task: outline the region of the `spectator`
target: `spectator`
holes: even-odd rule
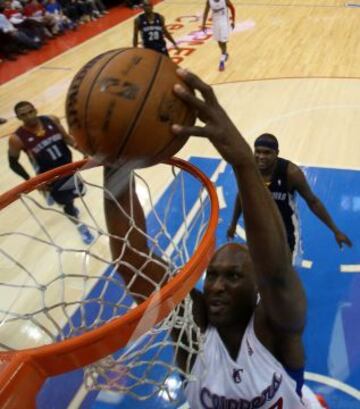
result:
[[[48,31],[53,35],[59,34],[60,29],[55,17],[51,15],[46,13],[44,6],[37,1],[39,0],[29,0],[25,6],[23,12],[26,17],[31,20],[36,21],[43,24]]]
[[[40,44],[27,35],[23,32],[17,29],[6,17],[2,12],[1,5],[0,7],[0,32],[7,35],[7,37],[11,40],[12,44],[16,45],[18,50],[22,51],[25,49],[29,49],[34,50],[40,48]]]
[[[44,43],[46,38],[52,35],[48,32],[43,24],[37,21],[31,20],[24,16],[22,12],[23,11],[22,7],[16,9],[12,8],[12,4],[10,0],[5,0],[4,5],[4,9],[3,13],[14,26],[18,29],[22,31],[27,35],[40,44]]]
[[[48,0],[48,2],[45,7],[47,13],[55,17],[56,20],[59,25],[61,31],[64,31],[68,29],[75,29],[77,24],[72,21],[64,14],[62,9],[59,3],[55,0]]]

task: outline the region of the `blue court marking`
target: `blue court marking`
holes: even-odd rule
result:
[[[360,242],[358,232],[360,224],[360,172],[347,170],[308,167],[304,169],[311,187],[324,203],[337,224],[353,241],[353,249],[339,250],[331,232],[310,212],[303,200],[297,199],[302,229],[303,259],[313,261],[312,268],[308,269],[297,267],[303,281],[308,297],[308,322],[304,337],[307,360],[306,371],[340,380],[344,383],[359,390],[360,386],[360,332],[357,328],[360,318],[360,274],[340,273],[340,264],[360,265]],[[81,371],[75,371],[72,375],[67,374],[47,382],[47,386],[43,388],[38,401],[38,408],[66,408],[69,401],[66,396],[74,397],[74,392],[81,384]],[[144,403],[114,394],[90,392],[80,407],[89,408],[174,408],[179,405],[171,405],[165,400],[159,397]],[[216,184],[222,188],[226,205],[220,212],[220,221],[217,232],[217,245],[226,242],[226,231],[232,215],[233,203],[237,190],[231,168],[226,166],[224,173],[220,174]],[[347,394],[324,385],[318,382],[310,382],[309,385],[316,391],[325,395],[331,408],[355,409],[360,408],[359,400]],[[211,176],[220,162],[218,159],[202,158],[191,158],[190,162],[194,164]],[[197,199],[191,181],[187,180],[186,208],[191,208]],[[160,212],[164,212],[165,198],[161,197],[155,208]],[[170,233],[175,234],[179,223],[174,220]],[[171,221],[177,218],[176,209],[171,209]],[[150,215],[148,219],[149,229],[156,228],[152,223]],[[59,401],[54,403],[54,393],[58,392]],[[167,245],[166,239],[162,238],[162,247]],[[170,194],[169,187],[163,195]],[[174,208],[178,205],[175,199]]]

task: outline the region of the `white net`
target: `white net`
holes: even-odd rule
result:
[[[142,268],[133,269],[121,255],[113,261],[109,249],[109,238],[104,217],[102,175],[102,168],[97,168],[77,173],[78,178],[87,188],[87,194],[74,202],[80,211],[79,221],[87,227],[94,237],[94,241],[89,245],[84,245],[75,225],[65,215],[62,208],[55,204],[50,207],[37,191],[22,195],[20,199],[1,211],[0,218],[1,231],[0,262],[0,346],[3,351],[16,350],[53,343],[73,337],[96,328],[113,319],[124,314],[136,305],[131,294],[132,281],[126,285],[118,273],[125,266],[132,269],[135,278],[144,275]],[[174,308],[167,318],[156,325],[156,314],[144,317],[148,322],[153,320],[152,329],[141,336],[142,319],[127,345],[115,353],[85,368],[85,384],[90,389],[103,389],[127,393],[139,399],[146,399],[156,394],[166,395],[169,400],[174,399],[173,386],[176,379],[189,377],[189,364],[202,347],[201,334],[193,319],[190,296]],[[190,174],[168,165],[159,165],[148,170],[133,175],[136,181],[136,191],[146,215],[146,231],[141,233],[145,235],[150,251],[143,257],[163,265],[166,271],[163,283],[173,277],[190,258],[201,240],[208,224],[211,204],[208,194],[201,183]],[[124,248],[129,247],[128,236],[132,229],[140,229],[133,221],[132,208],[130,203],[130,213],[126,216],[132,222],[127,235],[115,238],[124,244]],[[179,369],[176,359],[180,350],[186,350],[188,358],[184,369]],[[159,174],[160,168],[162,176],[160,182],[150,183],[150,175]],[[160,285],[150,280],[154,292],[159,291]],[[172,338],[175,329],[179,336]],[[80,184],[76,181],[76,188],[80,190]],[[109,191],[108,196],[116,200]]]

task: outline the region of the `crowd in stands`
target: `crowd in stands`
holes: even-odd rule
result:
[[[75,30],[80,25],[97,19],[108,13],[102,0],[0,0],[0,59],[16,60],[17,56],[40,48],[51,39],[64,33],[69,30]]]

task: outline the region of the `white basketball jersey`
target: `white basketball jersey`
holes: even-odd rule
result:
[[[287,373],[283,366],[275,358],[260,342],[255,335],[252,318],[244,334],[236,362],[231,358],[217,331],[214,327],[208,327],[205,336],[204,354],[196,359],[192,372],[196,380],[188,383],[185,389],[185,393],[191,409],[253,409],[257,408],[266,409],[304,409],[305,407],[300,397],[296,391],[296,382]]]
[[[212,11],[212,16],[213,24],[215,24],[221,21],[227,24],[228,22],[228,11],[226,3],[226,0],[219,0],[217,1],[213,0],[209,0],[209,5]]]

